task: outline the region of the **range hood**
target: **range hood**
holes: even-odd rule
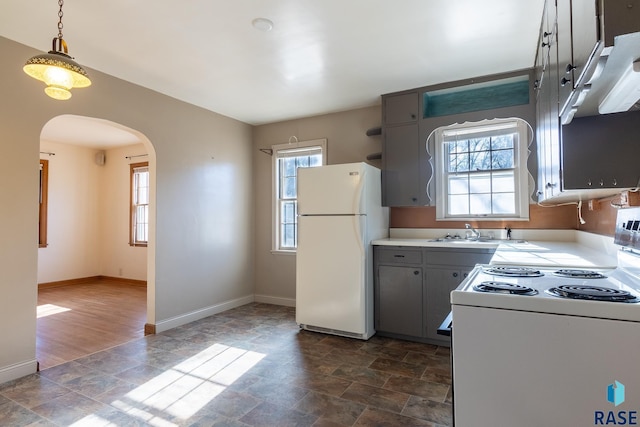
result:
[[[601,42],[596,46],[576,88],[572,93],[567,102],[562,108],[561,115],[561,124],[568,124],[575,117],[593,116],[597,115],[628,111],[640,110],[640,31],[615,37],[613,45],[605,48]]]
[[[627,67],[620,78],[617,80],[612,88],[599,103],[599,114],[606,114],[620,112],[626,112],[636,104],[640,99],[640,58]]]

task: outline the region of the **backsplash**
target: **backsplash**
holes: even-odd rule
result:
[[[515,229],[578,229],[578,220],[576,206],[572,205],[553,207],[543,207],[536,205],[530,205],[530,221],[512,221],[508,220],[502,221],[436,221],[436,207],[395,207],[390,209],[390,228],[455,228],[463,229],[465,223],[470,223],[477,228],[500,228],[509,227]]]
[[[617,209],[613,206],[617,203],[619,196],[592,202],[591,206],[587,203],[583,204],[582,213],[585,224],[579,224],[577,205],[570,205],[550,207],[544,207],[534,204],[530,205],[530,221],[436,221],[436,207],[394,207],[390,209],[390,228],[446,228],[463,229],[465,223],[471,223],[475,228],[494,229],[501,229],[508,226],[513,229],[573,229],[614,237]]]

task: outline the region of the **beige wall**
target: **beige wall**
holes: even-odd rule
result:
[[[366,136],[366,130],[381,125],[381,108],[377,106],[344,112],[258,126],[254,128],[254,151],[256,220],[256,275],[255,288],[256,300],[285,305],[295,305],[295,255],[279,254],[272,253],[272,224],[273,220],[272,199],[272,157],[257,150],[288,142],[291,136],[295,136],[300,141],[327,138],[328,148],[328,164],[336,164],[366,161],[366,155],[381,151],[381,136]],[[368,161],[372,165],[381,167],[380,161]]]
[[[41,129],[50,119],[62,114],[72,114],[109,120],[140,132],[151,144],[145,146],[154,160],[155,187],[152,229],[156,231],[149,248],[148,322],[163,330],[252,300],[254,279],[253,162],[252,128],[248,125],[89,69],[93,84],[90,88],[75,90],[72,99],[63,102],[52,100],[43,93],[43,85],[23,74],[22,64],[38,51],[0,37],[0,51],[3,55],[3,66],[0,70],[0,222],[0,340],[0,382],[33,372],[35,368],[35,346],[38,248],[37,243],[38,164]]]

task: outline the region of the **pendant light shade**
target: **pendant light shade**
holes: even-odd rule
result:
[[[52,50],[45,54],[39,54],[29,59],[26,63],[23,68],[26,74],[38,80],[42,81],[46,84],[45,93],[52,98],[59,100],[66,100],[71,98],[71,89],[90,86],[91,82],[85,70],[69,56],[67,45],[62,36],[62,10],[63,0],[59,0],[60,6],[58,28],[59,30],[58,37],[54,38],[52,44]]]

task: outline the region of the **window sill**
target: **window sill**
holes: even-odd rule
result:
[[[294,250],[271,250],[271,253],[275,255],[296,255],[296,251]]]

